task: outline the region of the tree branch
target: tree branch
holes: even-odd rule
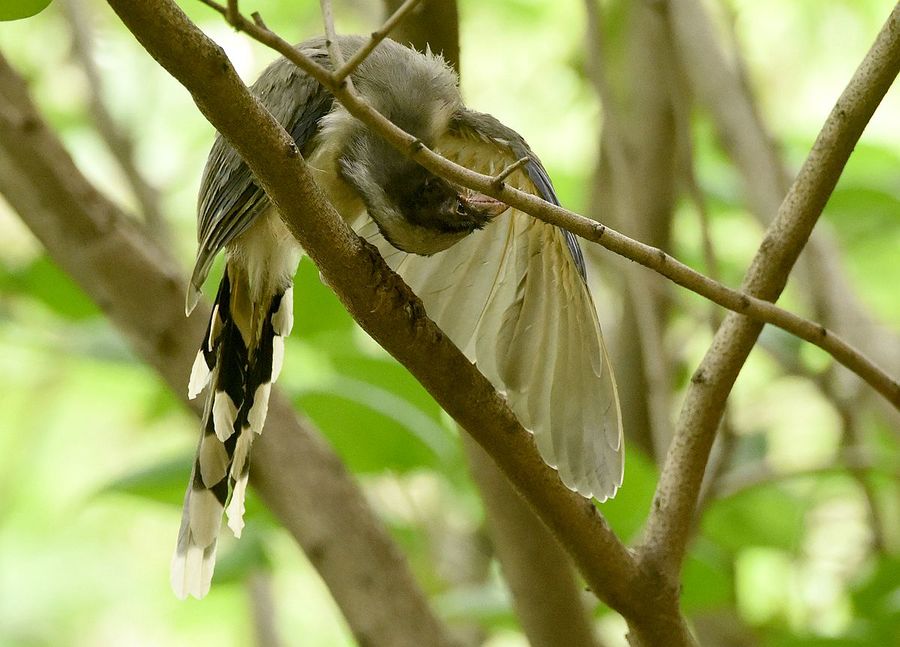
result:
[[[760,299],[773,300],[780,294],[795,263],[839,178],[840,174],[863,130],[900,69],[900,7],[898,3],[827,119],[798,175],[767,232],[744,280],[743,288]],[[661,573],[671,585],[675,583],[685,553],[698,494],[712,442],[730,390],[762,328],[761,323],[731,314],[723,322],[701,364],[694,374],[682,409],[673,443],[663,470],[639,554],[640,561],[652,571]]]
[[[93,36],[83,0],[67,0],[62,3],[72,36],[72,55],[84,72],[89,92],[89,112],[98,133],[125,176],[149,231],[163,244],[171,243],[170,231],[161,211],[159,192],[145,178],[138,168],[135,159],[134,143],[123,131],[110,113],[103,99],[104,90],[102,80],[94,61]]]
[[[694,94],[711,117],[723,148],[731,158],[743,179],[748,207],[758,220],[767,225],[775,215],[791,181],[792,176],[760,118],[746,78],[740,52],[729,55],[724,52],[707,10],[699,0],[678,0],[667,3],[669,20],[677,55]],[[895,373],[900,365],[900,339],[874,318],[851,289],[839,248],[825,222],[815,229],[802,258],[803,266],[796,278],[804,294],[810,295],[812,302],[819,305],[824,324],[844,334],[867,355],[874,357],[891,372]],[[896,409],[889,409],[888,413],[895,426],[900,417]],[[737,61],[733,66],[729,62],[733,57]]]
[[[376,250],[353,234],[317,187],[293,141],[243,85],[221,49],[211,41],[169,0],[135,3],[128,0],[108,0],[118,15],[155,59],[189,90],[201,111],[239,153],[281,213],[286,223],[355,319],[378,342],[408,368],[439,402],[487,451],[570,552],[596,594],[631,621],[646,644],[689,644],[691,640],[674,598],[662,598],[653,583],[642,576],[629,552],[609,529],[593,505],[565,487],[540,458],[530,434],[524,430],[490,384],[425,315],[420,301],[386,265]]]
[[[559,226],[657,272],[679,285],[697,293],[732,311],[778,327],[821,348],[883,395],[895,408],[900,409],[900,382],[892,378],[867,357],[825,327],[804,319],[752,294],[731,289],[699,273],[660,250],[632,239],[610,228],[505,184],[495,185],[492,176],[479,174],[453,163],[423,146],[421,142],[396,126],[348,88],[336,83],[332,72],[314,62],[276,34],[239,15],[231,24],[260,42],[276,50],[326,87],[352,115],[381,135],[387,142],[431,171],[466,187],[488,195],[545,222]],[[212,0],[200,0],[225,15],[226,10]]]
[[[43,244],[52,258],[102,309],[135,350],[195,413],[202,413],[200,401],[187,401],[185,384],[210,311],[207,305],[189,321],[183,317],[183,296],[187,285],[177,265],[138,225],[92,187],[75,166],[70,156],[33,107],[23,82],[0,55],[0,191]],[[387,647],[455,644],[432,613],[401,552],[367,504],[365,497],[329,446],[307,421],[298,418],[286,398],[273,393],[265,433],[254,444],[252,482],[265,504],[296,539],[326,583],[360,644]]]
[[[495,466],[490,457],[476,443],[464,442],[469,464],[485,506],[488,530],[505,578],[512,594],[515,610],[531,647],[598,647],[591,624],[568,554],[561,549],[558,542]]]

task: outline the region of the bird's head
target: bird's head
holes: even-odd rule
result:
[[[358,194],[383,235],[394,246],[404,251],[421,255],[430,255],[448,248],[474,231],[483,227],[494,217],[506,209],[505,205],[488,197],[457,186],[431,173],[401,153],[338,107],[323,123],[324,139],[337,143],[337,172]],[[354,76],[355,89],[375,108],[402,129],[419,139],[425,146],[433,147],[447,131],[452,117],[462,106],[456,75],[441,57],[428,52],[421,56],[407,57],[408,49],[385,40]]]
[[[372,218],[387,241],[402,251],[423,255],[430,255],[448,248],[474,231],[483,228],[494,217],[506,209],[506,205],[489,197],[455,185],[431,173],[393,148],[378,136],[368,131],[361,131],[348,144],[339,160],[340,172],[344,180],[358,192]]]

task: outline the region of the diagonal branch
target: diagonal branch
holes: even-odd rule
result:
[[[632,239],[610,228],[505,184],[498,186],[491,176],[479,174],[453,163],[427,148],[420,141],[396,126],[348,88],[335,83],[333,73],[309,59],[275,33],[238,15],[231,24],[260,42],[276,50],[326,87],[352,115],[377,132],[393,146],[431,171],[464,186],[498,199],[536,218],[561,227],[659,273],[676,283],[732,311],[778,327],[821,348],[883,395],[895,408],[900,409],[900,383],[854,347],[825,327],[782,309],[767,300],[746,292],[731,289],[692,269],[661,250]],[[225,15],[226,9],[212,0],[200,0]]]
[[[531,435],[525,431],[493,387],[425,315],[420,301],[385,263],[378,251],[357,237],[339,217],[316,184],[291,138],[249,92],[240,80],[223,51],[203,34],[171,0],[135,3],[128,0],[109,0],[110,5],[150,54],[191,92],[197,106],[247,163],[293,233],[357,322],[380,344],[406,366],[436,399],[484,448],[570,552],[596,595],[627,618],[643,644],[691,645],[689,632],[672,596],[662,596],[658,588],[637,569],[633,557],[612,532],[592,504],[566,488],[540,458]]]
[[[900,7],[898,3],[831,112],[770,227],[745,277],[743,286],[749,293],[766,300],[775,300],[786,284],[790,271],[807,241],[855,145],[872,115],[900,70]],[[641,560],[650,570],[660,572],[672,585],[676,580],[689,538],[691,523],[711,445],[729,393],[762,328],[762,323],[730,314],[719,328],[710,348],[694,375],[683,406],[672,447],[667,457],[639,554]]]
[[[201,413],[199,401],[187,401],[185,386],[209,310],[205,305],[194,319],[186,320],[183,314],[184,279],[176,263],[146,232],[89,184],[29,100],[24,83],[0,56],[0,191],[42,243],[52,258],[101,308],[134,349],[195,413]],[[403,556],[373,512],[357,484],[336,455],[309,422],[297,416],[286,398],[273,394],[265,433],[254,445],[252,483],[264,502],[301,546],[329,588],[360,644],[384,647],[434,645],[449,647],[455,644],[430,609]]]

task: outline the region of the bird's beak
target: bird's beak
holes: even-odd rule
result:
[[[463,189],[459,194],[460,205],[468,212],[483,217],[492,218],[502,213],[510,207],[508,205],[489,196],[467,189]]]

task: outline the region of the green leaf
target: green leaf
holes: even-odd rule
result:
[[[704,515],[702,527],[705,535],[722,546],[735,551],[750,546],[770,546],[792,551],[797,548],[803,528],[803,518],[806,504],[787,489],[776,484],[757,487],[740,493],[730,498],[716,501]]]
[[[331,290],[321,282],[317,268],[308,258],[304,258],[299,265],[294,284],[295,334],[299,333],[302,337],[306,338],[337,330],[346,331],[352,330],[355,324],[341,303]]]
[[[45,9],[50,4],[51,0],[3,0],[0,4],[0,21],[9,21],[27,18],[35,15]]]
[[[107,493],[114,492],[123,493],[158,502],[173,505],[180,507],[183,502],[193,460],[193,454],[183,454],[178,456],[132,472],[121,477],[109,483],[100,492]]]
[[[515,628],[516,622],[508,592],[496,582],[489,581],[482,584],[460,585],[436,597],[432,601],[440,616],[455,622],[473,622],[496,629],[503,628]]]
[[[879,560],[871,573],[854,591],[852,598],[856,613],[864,619],[863,625],[871,644],[895,645],[900,644],[900,557],[887,557]]]
[[[331,357],[335,368],[340,374],[352,379],[375,385],[407,401],[440,425],[442,418],[442,409],[422,385],[401,365],[388,355],[374,357],[358,353],[354,354],[345,351],[332,353]]]
[[[185,493],[194,459],[193,453],[183,454],[134,471],[111,482],[101,489],[100,493],[122,493],[157,502],[176,506],[180,508],[183,504]],[[251,488],[246,494],[244,519],[248,524],[252,522],[262,526],[278,526],[278,522],[256,495]]]
[[[46,255],[42,255],[24,268],[7,276],[3,282],[6,288],[11,292],[30,297],[42,302],[56,313],[70,320],[82,320],[97,316],[100,310],[70,278],[55,265]]]
[[[619,537],[627,541],[639,531],[643,524],[647,511],[651,505],[658,476],[655,466],[640,452],[626,446],[626,453],[624,482],[615,498],[599,505],[599,509]]]
[[[734,603],[734,580],[731,556],[713,543],[701,537],[696,542],[686,560],[683,573],[681,602],[685,611],[690,614],[721,608],[731,608]]]
[[[315,421],[350,468],[357,473],[378,472],[388,469],[403,472],[422,467],[439,467],[444,457],[452,455],[453,445],[447,432],[417,408],[393,393],[367,383],[338,378],[329,385],[328,390],[311,390],[301,393],[297,398],[298,405]]]
[[[225,554],[218,558],[214,575],[213,585],[217,586],[229,583],[242,583],[253,573],[261,571],[267,572],[272,570],[272,562],[266,543],[267,529],[248,522],[243,531],[239,541],[230,542],[231,548]]]

